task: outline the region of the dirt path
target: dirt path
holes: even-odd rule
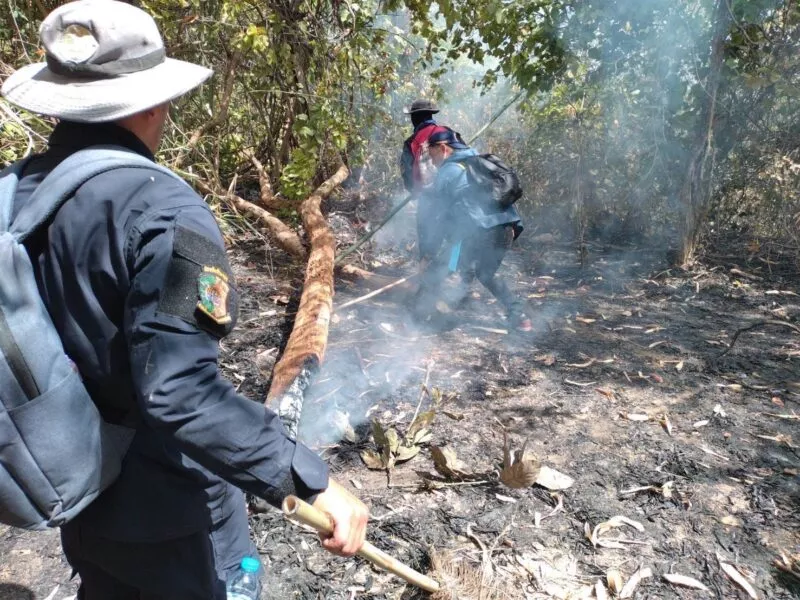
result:
[[[581,598],[582,591],[616,568],[625,583],[638,568],[650,568],[654,576],[639,583],[633,598],[744,598],[748,596],[720,570],[721,559],[738,569],[764,598],[795,598],[800,587],[770,565],[781,551],[800,552],[800,457],[797,413],[800,402],[800,335],[787,327],[767,325],[742,334],[731,351],[720,356],[738,329],[754,322],[800,315],[799,283],[758,271],[759,280],[731,273],[733,267],[753,275],[755,268],[736,261],[704,266],[690,273],[664,272],[660,256],[633,250],[593,251],[583,269],[569,250],[535,248],[513,251],[507,271],[547,326],[535,335],[502,334],[506,322],[484,291],[456,314],[447,332],[415,328],[396,299],[380,298],[338,313],[332,326],[329,355],[307,405],[300,435],[318,444],[339,479],[359,489],[376,518],[370,534],[377,545],[426,570],[429,547],[454,550],[459,559],[476,568],[485,547],[498,580],[510,586],[509,598]],[[273,573],[265,598],[416,598],[415,592],[360,562],[326,556],[311,535],[268,513],[253,516],[253,533]],[[246,244],[232,252],[245,300],[239,330],[224,343],[222,364],[230,378],[254,399],[264,397],[266,382],[256,366],[255,355],[278,345],[290,288],[286,273],[264,273],[269,257],[258,244]],[[419,403],[421,383],[426,380],[446,397],[432,427],[432,444],[451,448],[478,482],[446,482],[435,472],[429,449],[393,470],[390,488],[385,471],[367,471],[358,453],[374,446],[368,431],[372,418],[405,432]],[[55,600],[74,594],[54,536],[0,530],[0,598],[46,598],[60,584]],[[501,423],[516,448],[524,442],[540,461],[574,478],[574,487],[554,495],[539,487],[511,491],[496,479],[502,456]],[[584,532],[619,514],[641,525],[611,529],[595,548]],[[708,586],[710,594],[669,585],[662,577],[666,572],[690,576]],[[380,254],[383,269],[403,272],[401,257]],[[359,291],[341,287],[336,303],[357,296]],[[29,589],[31,593],[10,592],[5,581]]]

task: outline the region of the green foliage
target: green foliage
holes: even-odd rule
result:
[[[426,39],[428,43],[425,59],[429,64],[442,55],[452,62],[464,56],[479,64],[489,64],[482,80],[483,85],[489,87],[502,76],[512,79],[525,89],[534,90],[546,87],[553,76],[563,69],[566,54],[559,32],[559,25],[563,22],[568,4],[559,0],[517,0],[502,2],[498,0],[440,0],[432,11],[429,3],[419,0],[407,0],[405,4],[412,15],[411,32]],[[389,0],[387,10],[395,10],[401,5],[400,0]]]
[[[246,187],[257,183],[250,155],[263,163],[275,193],[288,201],[279,215],[293,222],[296,203],[344,161],[352,167],[363,167],[360,174],[372,190],[387,197],[398,190],[397,155],[410,127],[400,108],[420,95],[443,103],[443,119],[468,137],[489,120],[493,111],[521,89],[526,93],[522,105],[492,126],[480,143],[482,150],[495,150],[517,167],[529,191],[522,208],[537,215],[535,226],[582,235],[613,218],[629,233],[644,235],[675,228],[683,217],[680,202],[692,158],[703,144],[711,148],[710,215],[715,228],[747,226],[760,236],[776,228],[788,232],[800,207],[797,182],[800,146],[800,4],[795,0],[716,0],[442,0],[433,4],[415,0],[297,0],[291,3],[275,0],[144,0],[139,4],[156,17],[172,56],[213,66],[216,77],[176,104],[162,155],[167,162],[183,162],[185,171],[226,185],[235,178]],[[42,15],[60,2],[12,0],[0,20],[0,61],[5,72],[42,57],[35,38]],[[48,122],[0,105],[0,159],[8,162],[42,146]],[[723,41],[724,53],[712,102],[713,40]],[[186,143],[198,130],[201,138],[190,149]],[[225,81],[233,82],[226,105]]]

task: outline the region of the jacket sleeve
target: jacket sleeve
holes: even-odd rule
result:
[[[458,209],[458,201],[467,183],[465,169],[454,161],[441,166],[432,185],[423,192],[419,201],[417,216],[418,242],[421,258],[433,259],[436,255],[443,241],[449,238],[455,225],[453,211]]]
[[[263,406],[238,394],[218,371],[219,341],[235,323],[236,291],[231,277],[226,295],[223,280],[230,275],[222,238],[213,216],[199,197],[194,196],[187,205],[142,215],[129,233],[126,254],[130,276],[130,288],[125,307],[125,329],[130,352],[131,370],[140,411],[146,424],[173,440],[182,452],[232,484],[277,506],[291,493],[309,499],[328,487],[327,465],[310,450],[289,438],[277,415]],[[201,307],[198,298],[211,306]],[[211,278],[200,281],[201,275]]]

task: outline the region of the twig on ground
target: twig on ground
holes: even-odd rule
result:
[[[764,320],[752,324],[737,330],[727,348],[715,357],[720,358],[732,350],[734,345],[741,334],[754,329],[768,325],[771,325],[787,327],[800,334],[800,327],[788,322],[775,320]]]
[[[431,370],[434,362],[432,358],[427,361],[425,377],[423,383],[421,387],[420,395],[418,401],[414,414],[411,420],[412,425],[414,423],[419,413],[423,399],[428,393],[428,384]]]
[[[344,303],[334,309],[337,312],[372,298],[380,294],[415,278],[418,274],[412,274],[412,275],[399,279],[391,283],[369,293]]]

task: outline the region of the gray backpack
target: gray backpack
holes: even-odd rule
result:
[[[14,195],[28,160],[17,162],[0,173],[0,337],[0,523],[30,529],[60,526],[72,519],[117,478],[126,451],[133,436],[133,430],[104,422],[83,384],[79,373],[65,352],[58,334],[39,294],[32,266],[23,242],[34,232],[47,224],[64,202],[68,200],[82,184],[98,174],[121,167],[139,167],[174,174],[139,155],[113,146],[98,146],[72,154],[47,176],[15,217],[11,219]]]

